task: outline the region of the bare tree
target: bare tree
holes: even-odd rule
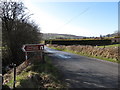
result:
[[[27,9],[22,2],[5,1],[3,3],[1,0],[0,5],[1,10],[0,13],[0,17],[2,20],[2,37],[3,35],[2,44],[4,48],[3,51],[3,63],[8,64],[12,62],[14,63],[18,63],[18,64],[23,60],[24,56],[23,52],[21,50],[22,45],[28,43],[38,43],[40,39],[39,38],[38,36],[40,32],[39,31],[39,26],[34,23],[29,21],[30,15],[31,14],[26,14],[25,10]]]

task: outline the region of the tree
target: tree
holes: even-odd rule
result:
[[[3,65],[7,65],[11,63],[13,63],[20,64],[23,60],[24,62],[24,54],[21,49],[21,48],[23,44],[34,43],[39,43],[40,39],[39,37],[39,33],[40,33],[38,25],[37,26],[34,22],[30,22],[29,20],[30,16],[30,14],[26,14],[25,10],[27,9],[22,2],[5,1],[3,3],[1,0],[0,5],[1,10],[0,17],[2,20],[2,44],[3,50],[2,48],[3,55],[2,59],[3,61]]]
[[[120,37],[120,31],[118,30],[119,31],[115,31],[113,34],[114,37]]]
[[[103,39],[103,37],[104,36],[100,35],[100,39]]]

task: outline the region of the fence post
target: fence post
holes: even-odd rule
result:
[[[45,63],[45,59],[44,56],[45,54],[43,50],[42,53],[42,62]]]
[[[16,77],[16,64],[13,64],[14,72],[14,78],[13,85],[13,89],[15,89]]]
[[[26,61],[28,58],[27,51],[26,53],[25,51],[25,55]]]

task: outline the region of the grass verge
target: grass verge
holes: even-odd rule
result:
[[[116,61],[115,59],[108,58],[110,59],[104,57],[96,56],[89,55],[85,53],[77,52],[70,50],[58,48],[51,46],[50,47],[50,48],[58,50],[72,53],[80,55],[89,57],[94,58],[95,58],[108,61],[118,63],[120,63],[120,61]]]
[[[42,63],[39,61],[35,61],[25,69],[18,75],[17,74],[16,81],[16,88],[46,88],[50,89],[61,88],[65,88],[65,86],[61,80],[59,79],[61,79],[61,75],[58,69],[52,65],[52,63],[48,56],[45,56],[45,59],[46,63]],[[11,89],[13,86],[13,77],[11,76],[12,78],[6,85],[10,87]]]
[[[116,47],[120,46],[120,44],[114,44],[112,45],[101,46],[97,46],[101,48],[106,47]]]

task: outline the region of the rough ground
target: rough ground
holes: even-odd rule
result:
[[[16,79],[16,88],[24,88],[28,89],[31,88],[35,89],[34,88],[38,89],[45,88],[63,88],[64,85],[62,85],[62,81],[61,83],[59,79],[58,80],[59,76],[57,75],[59,75],[58,71],[51,63],[46,56],[45,59],[46,63],[42,63],[40,59],[36,60],[38,59],[35,57],[33,58],[32,58],[22,63],[21,65],[17,66],[16,73],[17,74]],[[4,76],[4,85],[6,85],[10,87],[8,88],[13,88],[13,69],[11,70],[7,73]]]
[[[59,51],[52,49],[46,47],[46,51],[48,54],[48,55],[52,60],[53,64],[61,70],[64,76],[64,80],[69,88],[118,88],[118,64],[116,63],[105,61],[99,59],[91,58],[86,57],[73,54],[61,51]]]

